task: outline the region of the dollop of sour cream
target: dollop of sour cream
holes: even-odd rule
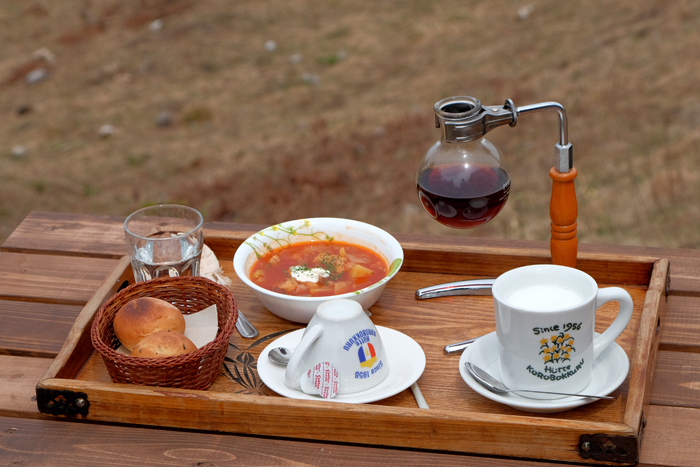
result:
[[[326,270],[322,268],[310,268],[303,266],[293,266],[289,268],[291,276],[295,279],[300,282],[312,282],[317,283],[321,277],[329,277],[330,273]]]

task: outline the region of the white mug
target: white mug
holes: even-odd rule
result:
[[[594,361],[622,332],[630,321],[633,310],[633,302],[628,292],[618,287],[600,288],[592,277],[581,271],[570,267],[554,265],[533,265],[514,269],[503,274],[495,280],[492,290],[494,301],[502,382],[509,388],[572,393],[579,393],[590,383]],[[595,320],[596,310],[608,301],[618,301],[620,306],[618,314],[608,329],[599,336],[595,337]],[[527,398],[550,399],[558,396],[528,393]]]
[[[374,325],[358,302],[346,299],[334,299],[322,303],[310,321],[286,368],[285,375],[285,385],[293,389],[300,389],[300,377],[319,363],[328,362],[337,369],[339,376],[338,394],[348,394],[363,391],[374,387],[385,379],[389,370],[382,341]]]

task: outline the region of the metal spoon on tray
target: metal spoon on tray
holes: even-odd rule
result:
[[[519,393],[523,392],[530,393],[549,394],[553,395],[582,397],[586,398],[607,399],[614,399],[614,397],[609,396],[589,395],[578,393],[567,393],[543,391],[531,390],[515,390],[507,388],[503,383],[479,367],[469,362],[465,362],[465,365],[469,373],[484,387],[495,393],[501,394],[510,392]]]
[[[238,312],[238,319],[236,323],[236,327],[242,337],[247,338],[253,338],[258,336],[259,332],[248,320],[239,309]]]
[[[279,365],[287,366],[294,350],[283,347],[277,347],[272,349],[268,353],[268,357],[270,361]]]

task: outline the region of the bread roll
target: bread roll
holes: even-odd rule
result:
[[[138,343],[134,348],[131,355],[136,357],[153,358],[158,358],[175,356],[188,353],[197,349],[193,342],[182,334],[175,331],[158,331],[147,336]]]
[[[163,300],[147,297],[142,297],[128,302],[116,313],[113,324],[115,333],[120,342],[131,351],[137,343],[147,336],[155,332],[169,330],[184,333],[186,324],[181,312],[177,307]]]

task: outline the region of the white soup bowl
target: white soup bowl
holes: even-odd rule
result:
[[[356,301],[362,305],[363,309],[367,310],[377,301],[388,281],[396,275],[400,268],[404,257],[402,247],[395,238],[380,228],[358,221],[335,218],[312,218],[290,221],[275,225],[262,230],[245,240],[237,250],[233,259],[234,270],[240,279],[255,292],[257,298],[270,312],[282,318],[299,323],[308,323],[314,315],[319,305],[327,300],[342,298]],[[259,286],[249,278],[250,271],[258,257],[272,250],[296,243],[315,241],[327,241],[331,240],[350,243],[365,247],[377,253],[386,260],[388,267],[387,276],[371,286],[356,291],[338,295],[317,297],[288,295],[271,291]]]

